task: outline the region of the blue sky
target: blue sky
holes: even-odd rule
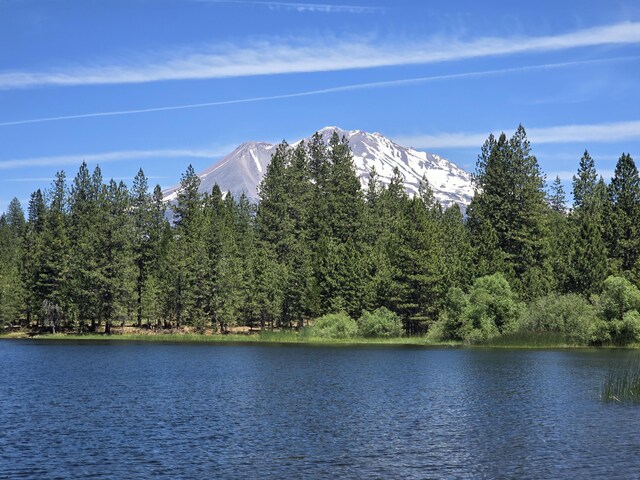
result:
[[[440,154],[472,172],[482,143],[489,133],[512,132],[520,122],[526,127],[534,150],[550,180],[558,174],[568,183],[585,148],[590,151],[600,172],[609,178],[622,151],[640,159],[640,3],[634,0],[546,1],[541,2],[428,0],[363,1],[353,0],[273,1],[261,0],[80,0],[70,1],[0,0],[0,211],[16,196],[25,206],[32,190],[48,187],[55,172],[64,169],[71,180],[83,159],[92,167],[99,163],[105,176],[130,180],[141,166],[153,184],[173,185],[190,162],[200,171],[245,140],[296,140],[328,125],[379,132],[402,144]]]

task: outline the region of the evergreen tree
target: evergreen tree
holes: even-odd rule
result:
[[[141,168],[134,179],[131,198],[131,202],[133,221],[133,236],[132,240],[133,256],[136,268],[136,321],[139,328],[142,324],[145,304],[144,299],[147,295],[146,289],[153,283],[150,282],[153,258],[156,253],[155,244],[153,218],[153,200],[151,195],[148,191],[148,181]]]
[[[562,183],[560,177],[557,175],[554,181],[550,188],[549,197],[549,204],[551,208],[554,212],[561,213],[566,212],[566,197]]]
[[[463,215],[458,204],[454,204],[443,212],[438,230],[440,233],[440,239],[445,285],[444,292],[448,292],[450,288],[454,287],[465,289],[472,283],[474,270],[473,263],[473,249],[469,232],[465,224]]]
[[[19,324],[24,302],[24,292],[20,278],[20,264],[22,243],[25,227],[24,213],[19,201],[15,197],[9,204],[7,213],[0,216],[0,331],[7,324]]]
[[[278,262],[272,248],[263,242],[257,241],[256,255],[254,263],[254,275],[255,283],[251,292],[260,325],[263,329],[268,325],[273,329],[281,314],[283,305],[283,265]]]
[[[100,233],[101,223],[106,215],[99,210],[103,187],[103,182],[101,170],[97,165],[92,175],[87,166],[83,161],[74,179],[71,189],[69,201],[69,211],[70,271],[70,294],[78,315],[80,329],[83,329],[86,321],[90,321],[90,330],[94,331],[101,320],[98,308],[99,304],[98,292],[100,292],[98,262]]]
[[[235,234],[240,264],[241,279],[239,287],[240,303],[238,307],[239,312],[239,322],[245,326],[253,326],[254,322],[259,319],[258,307],[254,297],[253,292],[256,281],[254,263],[256,262],[257,250],[255,230],[255,206],[249,200],[247,196],[243,193],[240,197],[237,206],[237,212],[235,216],[236,223],[235,228]]]
[[[593,196],[597,182],[597,174],[594,162],[586,149],[580,161],[577,175],[573,175],[573,208],[578,209],[584,206],[585,200]]]
[[[229,328],[237,325],[242,308],[243,278],[243,264],[239,250],[237,232],[237,223],[238,210],[237,205],[229,191],[223,202],[223,212],[222,221],[218,226],[222,231],[219,255],[217,262],[217,275],[214,286],[216,292],[215,303],[215,317],[222,333],[227,333]]]
[[[97,263],[98,307],[99,317],[105,321],[105,333],[110,334],[112,325],[116,323],[125,323],[131,316],[134,302],[135,276],[132,243],[134,229],[132,223],[130,213],[130,197],[127,189],[123,182],[117,182],[112,179],[107,186],[103,186],[98,202],[99,234],[97,243],[98,249]]]
[[[278,269],[282,275],[281,284],[281,311],[280,320],[283,325],[290,326],[295,322],[300,326],[306,317],[319,313],[318,295],[312,264],[314,258],[318,258],[317,241],[313,232],[328,232],[328,227],[319,222],[317,214],[311,215],[312,207],[315,203],[315,195],[321,189],[325,192],[325,187],[312,183],[310,157],[305,145],[301,143],[294,150],[284,143],[278,147],[261,185],[261,200],[258,208],[256,221],[260,240],[265,247],[274,249],[272,254],[267,254],[265,258],[277,258],[280,265]],[[316,158],[316,170],[325,172],[324,160]],[[326,150],[317,144],[309,148],[314,148],[316,157]]]
[[[573,244],[572,263],[572,272],[573,276],[570,291],[582,294],[586,296],[601,291],[602,285],[608,273],[607,251],[604,239],[605,210],[608,199],[605,182],[601,179],[592,190],[582,198],[581,204],[574,212],[573,220],[576,226],[574,230],[575,240]]]
[[[329,143],[328,157],[329,161],[329,170],[327,176],[327,188],[325,200],[328,206],[329,214],[328,222],[331,236],[342,242],[352,239],[358,242],[362,226],[362,219],[364,211],[364,201],[360,181],[356,173],[353,156],[345,137],[341,139],[335,131]]]
[[[177,198],[177,203],[173,206],[176,226],[172,252],[171,264],[173,268],[171,281],[173,298],[173,316],[178,327],[183,323],[203,328],[207,319],[206,288],[200,288],[206,281],[206,251],[205,236],[206,228],[202,195],[198,192],[200,181],[191,164],[182,176],[180,189]]]
[[[609,186],[609,193],[612,207],[609,237],[609,246],[611,255],[614,261],[615,268],[620,272],[629,272],[635,278],[640,279],[640,266],[638,262],[640,254],[640,180],[635,162],[629,154],[622,154],[617,163],[613,177]]]
[[[160,186],[156,185],[153,191],[150,216],[148,247],[150,251],[150,261],[147,266],[148,274],[143,291],[143,310],[146,314],[149,328],[154,324],[159,325],[162,320],[163,306],[166,304],[162,290],[163,281],[163,274],[167,266],[167,254],[172,237],[170,225],[166,218],[166,207]]]
[[[495,230],[497,245],[505,261],[502,271],[512,279],[518,291],[529,299],[545,293],[551,288],[548,244],[547,205],[545,200],[544,179],[536,158],[530,152],[530,146],[524,128],[520,125],[512,138],[508,140],[504,133],[496,140],[492,135],[485,143],[479,156],[474,179],[477,191],[468,211],[474,239],[479,251],[486,251],[491,246],[481,244],[487,241],[486,231]],[[484,224],[490,224],[490,230]]]
[[[606,231],[605,227],[610,216],[610,200],[608,196],[607,188],[602,178],[598,181],[594,161],[586,150],[580,160],[577,174],[573,178],[573,210],[566,243],[572,247],[568,255],[570,266],[568,280],[564,291],[579,293],[588,296],[593,293],[599,292],[608,272],[607,247],[605,241]],[[563,251],[563,246],[559,244],[558,249]]]
[[[43,300],[54,306],[60,307],[65,314],[64,320],[69,321],[69,313],[72,301],[70,289],[71,272],[69,268],[70,250],[67,222],[66,176],[62,170],[56,174],[49,196],[49,205],[45,215],[44,228],[42,236],[42,251],[46,253],[41,259],[37,283],[39,292]]]
[[[43,235],[45,227],[46,213],[46,207],[43,195],[40,189],[39,189],[31,195],[28,210],[28,219],[24,237],[23,248],[21,254],[21,279],[24,286],[25,294],[26,324],[30,325],[34,316],[38,315],[40,307],[44,299],[44,295],[40,288],[39,277],[43,268],[42,263],[46,253],[43,249]]]

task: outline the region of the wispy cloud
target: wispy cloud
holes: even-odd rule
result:
[[[381,7],[369,6],[343,5],[311,3],[291,2],[269,1],[247,0],[193,0],[204,3],[233,4],[264,7],[273,10],[281,10],[301,12],[320,13],[337,13],[360,14],[364,14],[381,13],[385,12],[385,8]]]
[[[430,76],[384,81],[353,84],[286,94],[219,101],[169,106],[126,110],[84,113],[80,114],[48,117],[0,122],[0,127],[97,117],[117,116],[177,110],[191,109],[276,100],[319,95],[368,89],[394,87],[438,81],[493,76],[532,71],[565,68],[582,65],[639,60],[640,56],[630,57],[613,57],[601,59],[545,64],[490,70],[453,74]]]
[[[28,177],[24,178],[8,178],[0,180],[0,181],[4,182],[15,183],[23,183],[21,182],[30,183],[51,181],[54,179],[51,177]]]
[[[42,72],[7,72],[0,74],[0,89],[10,89],[43,86],[63,86],[138,83],[173,80],[207,79],[310,72],[347,70],[415,64],[425,64],[474,58],[535,52],[554,51],[582,47],[619,44],[640,44],[640,22],[627,22],[585,29],[565,34],[535,37],[484,37],[464,42],[453,38],[434,38],[422,42],[390,41],[379,43],[365,39],[298,41],[270,40],[245,46],[221,45],[197,52],[182,52],[161,60],[146,60],[142,58],[133,58],[123,64],[79,66]]]
[[[35,167],[54,166],[58,167],[78,165],[83,161],[90,163],[106,163],[131,160],[150,159],[185,158],[201,158],[212,159],[228,153],[231,149],[227,147],[213,150],[170,149],[162,150],[134,150],[118,151],[99,153],[36,157],[4,160],[0,160],[0,170],[8,170],[29,167]]]
[[[640,121],[626,121],[622,122],[581,125],[577,124],[527,129],[527,135],[532,144],[557,144],[580,143],[586,144],[619,142],[625,140],[640,140]],[[455,132],[451,133],[445,133],[418,135],[395,136],[394,138],[398,143],[415,147],[431,149],[440,148],[453,148],[480,147],[487,138],[489,132],[483,133]],[[495,130],[494,134],[500,132]]]

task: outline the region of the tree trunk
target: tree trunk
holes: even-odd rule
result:
[[[137,314],[137,324],[138,328],[140,328],[142,324],[142,283],[143,282],[139,281],[137,291],[138,295]]]

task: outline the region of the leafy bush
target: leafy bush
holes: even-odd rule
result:
[[[332,338],[336,339],[349,338],[356,336],[358,329],[357,323],[347,314],[341,311],[340,313],[328,314],[321,317],[315,321],[311,331],[313,336],[325,338]]]
[[[505,332],[512,331],[519,319],[523,308],[505,277],[500,272],[492,275],[481,277],[476,280],[470,290],[468,297],[468,305],[463,312],[462,319],[461,338],[471,341],[477,341],[486,340]]]
[[[575,294],[562,295],[552,294],[535,300],[529,304],[517,329],[522,332],[534,332],[538,333],[549,332],[560,333],[569,343],[584,344],[589,343],[596,328],[597,318],[596,308],[583,297]]]
[[[458,340],[462,339],[461,335],[461,331],[463,324],[463,316],[464,312],[469,306],[468,297],[460,288],[452,287],[448,292],[445,302],[445,308],[438,322],[429,329],[429,336],[438,340]]]
[[[640,290],[626,278],[610,276],[604,281],[604,288],[600,298],[600,307],[602,319],[606,321],[617,320],[621,320],[626,312],[633,310],[640,311]]]
[[[610,276],[605,280],[603,292],[598,299],[599,313],[600,320],[597,324],[592,335],[592,342],[601,344],[610,342],[621,345],[640,341],[640,290],[626,278]]]
[[[398,315],[384,307],[380,307],[373,312],[364,311],[358,322],[358,328],[361,335],[365,337],[399,337],[402,333],[402,323]]]
[[[502,333],[514,330],[519,319],[523,308],[505,277],[501,273],[477,278],[467,295],[458,288],[449,289],[444,311],[438,323],[431,328],[442,335],[441,340],[466,340],[472,342],[485,341]]]

